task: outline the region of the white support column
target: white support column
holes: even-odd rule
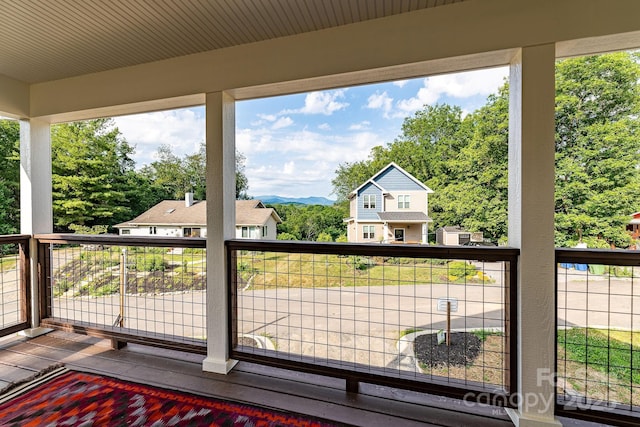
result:
[[[235,238],[235,100],[228,94],[221,92],[214,92],[206,95],[206,163],[207,237],[207,356],[203,363],[203,371],[227,374],[238,361],[229,359],[228,340],[227,273],[224,240]]]
[[[520,315],[518,322],[518,370],[520,403],[517,410],[508,410],[516,426],[533,427],[561,425],[554,417],[554,384],[553,379],[555,352],[554,211],[554,157],[555,47],[553,43],[522,49],[511,65],[510,79],[509,152],[509,198],[508,229],[509,245],[520,249],[517,304]]]
[[[53,229],[52,196],[52,176],[50,126],[48,122],[37,120],[21,120],[20,125],[20,232],[24,234],[51,233]],[[37,262],[37,242],[32,238],[30,242],[31,276],[31,309],[32,329],[23,332],[28,336],[36,336],[50,330],[39,327],[40,314],[39,309],[39,296]]]

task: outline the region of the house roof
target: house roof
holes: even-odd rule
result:
[[[458,226],[444,226],[446,227],[441,227],[440,230],[444,230],[445,232],[452,233],[470,233],[470,232],[462,227]]]
[[[196,201],[191,206],[187,207],[184,200],[164,200],[130,221],[123,222],[114,226],[116,228],[124,228],[128,227],[169,225],[184,226],[206,226],[206,201]],[[282,222],[280,218],[273,208],[266,208],[260,200],[238,200],[236,203],[236,225],[255,225],[260,226],[265,224],[269,217],[273,216],[274,220],[278,223]]]
[[[382,221],[395,222],[427,222],[432,221],[425,213],[421,212],[379,212],[378,216]]]
[[[251,225],[262,225],[266,223],[271,215],[277,223],[282,223],[281,219],[273,208],[266,208],[260,200],[236,200],[236,225],[250,226]]]
[[[350,193],[348,198],[353,198],[359,191],[361,189],[367,185],[372,184],[379,188],[383,193],[389,193],[385,189],[376,182],[376,179],[382,174],[391,168],[395,168],[417,184],[419,186],[429,193],[433,193],[433,191],[408,172],[399,166],[395,162],[391,162],[383,168],[376,173],[369,179]]]

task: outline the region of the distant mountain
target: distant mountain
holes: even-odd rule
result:
[[[323,197],[306,197],[300,198],[286,197],[274,195],[263,195],[254,197],[252,198],[260,200],[265,204],[293,204],[316,205],[333,205],[336,201]]]

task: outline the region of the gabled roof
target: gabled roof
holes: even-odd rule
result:
[[[389,193],[383,187],[379,185],[376,181],[380,176],[391,168],[395,168],[419,186],[429,193],[433,193],[433,190],[432,190],[408,172],[402,168],[394,162],[391,162],[383,168],[376,173],[369,179],[350,193],[349,196],[350,199],[354,197],[362,188],[369,184],[372,184],[379,188],[383,193]]]
[[[206,227],[206,201],[196,201],[192,205],[187,207],[184,200],[164,200],[132,220],[115,225],[114,228],[120,228],[144,226],[195,226]],[[273,208],[266,208],[260,200],[236,200],[236,225],[250,225],[259,226],[264,225],[271,215],[277,223],[283,222]]]
[[[273,208],[266,208],[260,200],[236,200],[236,225],[241,226],[262,225],[266,223],[271,215],[277,223],[282,223],[281,219]]]

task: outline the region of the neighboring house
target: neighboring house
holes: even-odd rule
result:
[[[476,243],[483,243],[489,245],[490,243],[484,241],[482,232],[471,232],[460,226],[447,226],[436,229],[436,243],[440,245],[464,245]]]
[[[459,226],[447,226],[436,229],[436,243],[440,245],[462,245],[471,241],[471,233],[463,228]]]
[[[277,224],[282,222],[276,211],[272,208],[266,208],[260,200],[236,200],[236,238],[275,240],[277,236]]]
[[[428,243],[428,223],[432,221],[428,216],[428,194],[434,192],[410,174],[394,163],[390,163],[350,194],[350,218],[345,219],[347,226],[347,236],[349,242],[413,243]]]
[[[134,219],[114,226],[121,235],[176,237],[206,237],[207,233],[206,224],[206,201],[193,201],[193,193],[187,193],[184,200],[166,200],[159,203]],[[260,200],[238,200],[236,204],[236,238],[266,239],[275,240],[277,232],[276,225],[282,221],[274,209],[265,207]]]
[[[636,240],[640,239],[640,212],[637,212],[631,215],[631,219],[628,224],[626,229],[631,233],[632,238]]]

